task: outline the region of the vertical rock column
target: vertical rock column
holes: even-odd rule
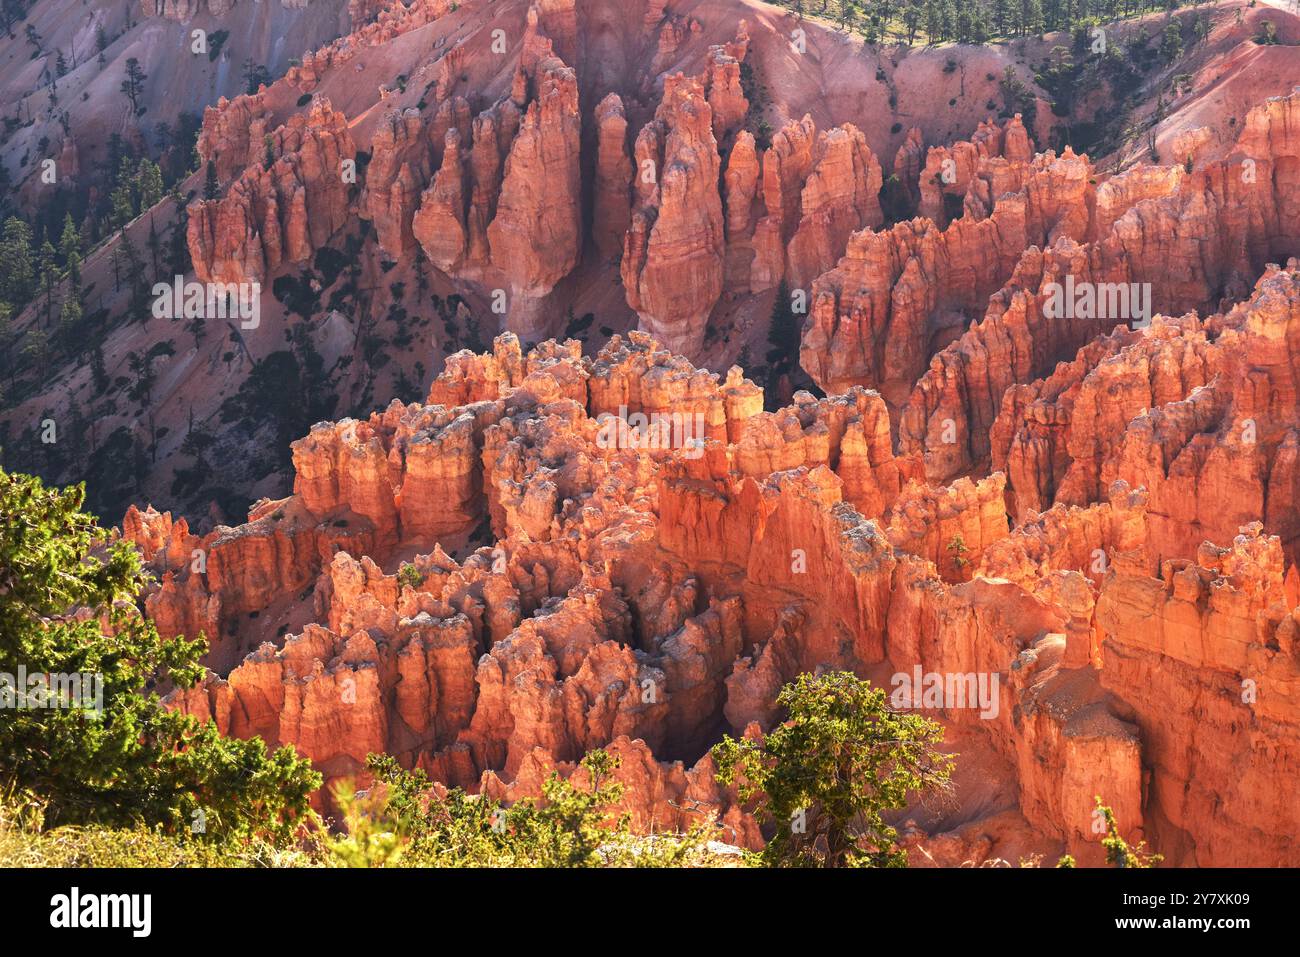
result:
[[[647,176],[637,172],[637,204],[624,244],[622,275],[629,305],[639,314],[641,326],[670,350],[694,357],[702,347],[707,320],[722,291],[725,243],[723,210],[718,188],[720,160],[712,128],[712,112],[699,79],[679,75],[666,79],[664,97],[654,119],[639,134],[636,147],[638,171],[646,169],[647,161],[653,164],[655,185],[646,186]]]

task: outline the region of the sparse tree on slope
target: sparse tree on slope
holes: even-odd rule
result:
[[[119,87],[121,91],[128,99],[133,115],[140,115],[140,99],[143,93],[143,86],[147,76],[140,65],[138,59],[131,57],[126,62],[126,75]]]

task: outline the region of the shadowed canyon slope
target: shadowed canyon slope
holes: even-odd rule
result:
[[[30,305],[12,319],[12,337],[46,337],[41,349],[14,348],[0,431],[6,458],[60,482],[96,473],[90,504],[111,518],[142,496],[191,515],[199,528],[238,519],[258,496],[283,496],[292,480],[286,446],[319,419],[361,415],[393,398],[420,399],[451,354],[510,329],[526,343],[573,336],[590,356],[614,335],[640,328],[703,367],[722,372],[737,361],[768,390],[771,410],[803,386],[879,388],[909,443],[957,415],[937,412],[927,364],[984,315],[1030,244],[1092,243],[1166,172],[1131,173],[1121,191],[1105,183],[1150,161],[1212,163],[1232,150],[1251,107],[1291,89],[1299,20],[1281,11],[1226,4],[1172,14],[1189,43],[1173,60],[1158,51],[1163,15],[1109,25],[1113,54],[1093,64],[1076,37],[1054,34],[985,46],[873,46],[831,24],[758,2],[387,2],[304,8],[291,4],[147,4],[65,35],[40,2],[31,11],[42,45],[0,39],[10,89],[33,119],[0,139],[0,159],[21,203],[57,234],[66,208],[90,243],[82,269],[81,322],[60,326],[59,309]],[[155,152],[183,173],[192,141],[198,168],[158,203],[109,231],[94,216],[110,194],[115,150]],[[260,283],[258,326],[154,317],[148,307],[153,283],[186,280]],[[1180,309],[1248,287],[1269,254],[1254,245],[1245,256],[1231,250],[1204,290],[1178,289]],[[973,412],[974,437],[926,463],[935,479],[982,458],[994,400]],[[146,71],[137,115],[88,107],[112,100],[129,57]],[[1043,348],[1016,376],[1044,374],[1088,335],[1082,329]],[[779,311],[804,329],[805,349],[771,345]],[[39,424],[52,417],[85,437],[74,444],[43,444]],[[1257,240],[1257,225],[1241,223],[1217,241]],[[74,69],[57,82],[57,103],[46,86],[70,51]],[[1254,42],[1264,18],[1275,24],[1279,46]],[[189,53],[194,31],[206,31],[209,55]],[[57,182],[43,183],[41,155],[54,156]],[[197,430],[206,452],[196,459],[186,441]],[[96,55],[98,26],[109,45]]]

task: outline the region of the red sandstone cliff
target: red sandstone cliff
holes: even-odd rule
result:
[[[945,487],[924,484],[919,458],[894,455],[884,399],[864,390],[763,414],[760,393],[736,373],[721,382],[637,334],[587,359],[573,346],[546,345],[525,353],[514,337],[501,338],[490,356],[459,355],[432,387],[429,405],[396,403],[366,421],[322,425],[295,446],[296,494],[255,508],[249,524],[199,538],[165,515],[132,511],[123,531],[165,575],[148,608],[166,632],[205,630],[219,636],[209,660],[217,675],[173,702],[235,734],[294,744],[330,776],[357,775],[368,751],[386,750],[438,778],[511,799],[535,792],[552,766],[566,773],[588,748],[611,746],[626,759],[627,806],[641,826],[686,826],[684,807],[715,809],[741,844],[762,841],[755,826],[712,781],[706,750],[718,730],[770,726],[776,689],[800,671],[831,665],[873,672],[998,673],[1003,694],[997,712],[940,711],[963,751],[1011,768],[1015,816],[996,833],[1095,858],[1091,797],[1103,793],[1127,835],[1144,835],[1175,863],[1294,862],[1293,826],[1261,765],[1241,779],[1231,762],[1188,756],[1190,739],[1229,749],[1243,720],[1270,746],[1249,759],[1286,777],[1276,755],[1300,728],[1288,687],[1299,667],[1288,637],[1296,589],[1283,583],[1282,543],[1254,526],[1224,548],[1161,541],[1160,488],[1134,491],[1121,479],[1097,505],[1059,506],[1008,530],[1002,473]],[[601,439],[601,415],[618,409],[699,416],[703,448],[662,443],[630,449]],[[1293,321],[1300,298],[1291,272],[1274,272],[1237,316],[1244,330]],[[1269,692],[1267,704],[1210,706],[1204,689],[1249,679]],[[475,549],[464,537],[486,519],[494,541]],[[1267,435],[1283,406],[1252,407]],[[1162,343],[1176,344],[1195,329],[1169,326]],[[1234,801],[1230,823],[1211,808]],[[1170,622],[1133,631],[1134,620]],[[1258,369],[1273,368],[1261,344]]]
[[[251,133],[243,151],[224,142],[208,157],[224,156],[224,162],[247,164],[221,198],[196,202],[191,208],[187,239],[197,278],[206,282],[262,282],[281,262],[304,263],[347,221],[349,212],[346,162],[355,163],[356,150],[342,113],[332,109],[327,100],[315,100],[307,114],[295,114],[288,123],[256,141]],[[265,128],[254,123],[251,130]]]

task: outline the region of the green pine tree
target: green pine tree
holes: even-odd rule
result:
[[[102,344],[96,341],[91,353],[91,368],[92,380],[96,394],[101,395],[105,393],[110,385],[110,381],[106,369]]]
[[[60,327],[70,333],[74,333],[82,317],[82,308],[77,298],[70,294],[63,302],[60,313]]]
[[[1100,796],[1095,796],[1096,812],[1102,815],[1106,825],[1107,835],[1101,842],[1106,851],[1107,862],[1116,868],[1135,868],[1142,869],[1154,867],[1163,860],[1163,856],[1148,852],[1145,841],[1131,847],[1120,835],[1115,817],[1110,807],[1103,804]]]
[[[1166,63],[1172,63],[1181,57],[1184,49],[1181,28],[1181,22],[1176,18],[1171,18],[1164,29],[1159,51],[1162,58]]]
[[[785,716],[761,741],[726,737],[711,750],[720,784],[737,786],[739,796],[776,827],[762,854],[765,863],[778,866],[906,866],[907,852],[898,846],[898,832],[883,818],[886,812],[904,808],[912,795],[948,787],[953,757],[935,750],[944,735],[941,725],[920,716],[889,709],[884,691],[848,672],[804,673],[780,691],[777,701]]]
[[[38,374],[43,375],[47,372],[49,358],[49,336],[40,328],[29,328],[23,338],[23,354]]]
[[[149,305],[149,293],[151,285],[146,274],[146,263],[127,233],[124,229],[119,235],[118,245],[121,253],[121,263],[130,294],[128,313],[131,317],[146,324],[152,314]]]
[[[113,229],[119,229],[134,219],[136,212],[129,183],[123,182],[113,189],[110,195],[110,223]]]
[[[162,172],[159,166],[146,157],[140,161],[137,171],[137,179],[140,198],[140,211],[148,210],[161,201],[165,191]]]
[[[33,240],[31,228],[25,221],[12,215],[6,220],[0,238],[0,298],[17,309],[26,304],[34,292],[37,277],[32,248]]]
[[[261,739],[239,740],[222,737],[214,726],[163,706],[156,690],[160,681],[188,688],[202,677],[203,638],[163,640],[135,604],[147,580],[136,547],[107,533],[82,509],[84,487],[46,489],[37,478],[0,471],[0,576],[6,596],[0,604],[0,672],[16,674],[21,664],[29,675],[98,675],[102,693],[96,707],[76,706],[14,708],[0,724],[0,782],[46,800],[46,824],[96,823],[157,825],[175,834],[189,831],[194,814],[203,813],[206,836],[227,840],[285,834],[308,809],[308,798],[321,779],[289,746],[269,754]]]
[[[132,114],[137,115],[141,114],[140,99],[143,93],[143,86],[147,76],[141,67],[137,58],[132,57],[127,59],[125,76],[119,87],[122,93],[127,97],[131,107]]]
[[[80,290],[81,278],[81,236],[73,221],[70,212],[65,217],[60,240],[60,252],[64,260],[65,275],[72,288]]]
[[[60,278],[60,271],[57,265],[55,250],[49,240],[45,239],[41,244],[39,252],[39,268],[40,284],[44,300],[44,317],[47,324],[50,320],[53,300],[53,291]]]
[[[769,343],[773,346],[773,353],[779,353],[769,358],[774,364],[779,364],[786,369],[792,367],[799,350],[801,338],[801,323],[793,308],[791,293],[786,283],[783,279],[779,285],[774,299],[768,336]]]
[[[212,160],[208,160],[206,167],[205,183],[203,194],[203,198],[208,201],[215,200],[220,194],[220,185],[216,169]]]
[[[12,334],[11,322],[12,316],[12,307],[0,299],[0,364],[7,365],[9,356],[10,338]]]

